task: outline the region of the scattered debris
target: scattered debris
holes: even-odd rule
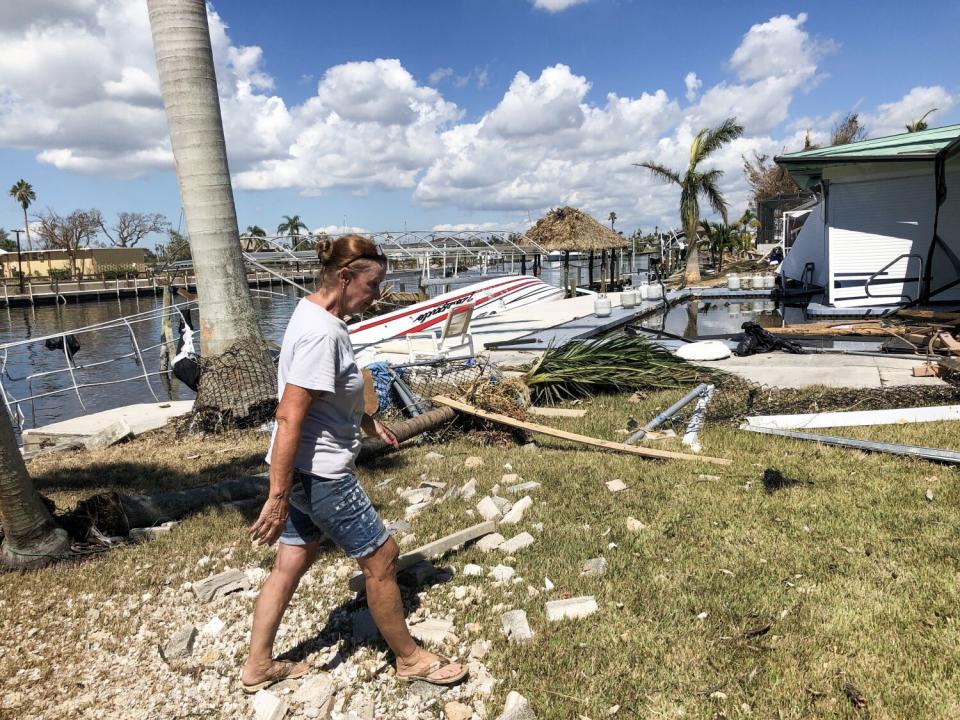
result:
[[[843,691],[855,709],[863,709],[868,705],[867,700],[859,689],[851,683],[844,684]]]
[[[532,499],[528,496],[524,496],[514,504],[510,510],[504,515],[500,522],[501,525],[511,525],[519,523],[522,519],[524,513],[533,503]]]
[[[476,495],[476,478],[472,478],[462,486],[459,491],[459,497],[464,500],[468,500]]]
[[[586,409],[562,408],[556,408],[531,406],[526,408],[528,414],[546,417],[581,418],[587,415]]]
[[[256,720],[282,720],[286,715],[289,709],[286,703],[268,690],[260,690],[254,696],[252,702],[254,712]]]
[[[934,499],[934,494],[932,490],[931,489],[927,489],[925,493],[925,496],[927,500],[932,502]]]
[[[529,626],[527,616],[525,611],[521,609],[517,609],[506,612],[501,616],[501,620],[503,632],[507,637],[510,642],[521,643],[533,641],[533,634]]]
[[[476,506],[477,511],[486,521],[494,521],[499,520],[502,516],[501,510],[490,496],[485,496]]]
[[[530,492],[538,489],[542,486],[539,482],[533,481],[524,482],[506,487],[506,491],[512,494],[518,495],[522,493]]]
[[[595,598],[591,596],[578,597],[553,601],[548,601],[545,606],[546,616],[549,621],[557,621],[565,619],[576,619],[586,617],[597,612],[598,608]]]
[[[623,481],[619,479],[608,481],[605,483],[608,490],[615,493],[623,491],[628,489],[626,485]]]
[[[219,617],[214,616],[202,627],[200,629],[200,633],[206,636],[214,637],[220,634],[220,632],[227,626]]]
[[[94,434],[83,440],[84,446],[87,450],[94,450],[106,448],[121,441],[133,436],[133,432],[129,425],[125,420],[122,419],[108,425]]]
[[[732,461],[726,459],[692,455],[641,447],[635,447],[621,443],[608,441],[559,430],[546,426],[517,420],[505,415],[485,411],[468,404],[443,396],[434,396],[433,401],[438,404],[450,407],[460,412],[477,416],[487,420],[537,433],[616,451],[652,458],[686,460],[721,465],[730,465]]]
[[[494,522],[484,522],[438,539],[400,556],[397,562],[397,572],[402,571],[424,561],[438,557],[460,546],[494,532],[496,526]],[[349,583],[350,590],[358,592],[363,589],[365,583],[363,574],[359,572],[352,576]]]
[[[474,469],[483,465],[483,459],[478,456],[471,456],[466,458],[464,462],[464,468],[469,469]]]
[[[469,577],[482,576],[484,575],[484,570],[482,566],[474,564],[465,564],[462,570],[462,574]]]
[[[192,625],[183,628],[172,636],[170,638],[163,649],[163,655],[167,660],[180,659],[188,657],[192,654],[195,639],[197,635],[197,628]]]
[[[548,577],[544,577],[544,588],[546,591],[550,591],[554,589],[555,585]]]
[[[473,716],[473,708],[457,701],[452,701],[445,704],[443,710],[446,720],[470,720]]]
[[[443,455],[439,453],[431,451],[426,454],[423,459],[428,462],[436,462],[443,459]]]
[[[505,537],[498,533],[491,533],[477,542],[476,547],[481,551],[487,553],[497,549],[505,541]]]
[[[598,577],[604,575],[608,568],[608,563],[606,559],[602,557],[597,557],[588,560],[583,563],[582,569],[580,575],[590,577]]]
[[[506,699],[503,712],[496,720],[536,720],[536,717],[526,698],[512,690],[508,695]]]
[[[533,544],[536,540],[527,532],[523,532],[508,540],[501,544],[497,549],[502,552],[508,555],[512,555]]]
[[[419,623],[409,625],[410,634],[416,639],[422,642],[428,642],[436,644],[442,644],[454,627],[451,620],[433,618],[429,618]]]
[[[490,575],[495,581],[502,582],[506,582],[513,578],[515,571],[512,567],[500,564],[491,569]]]
[[[646,525],[635,518],[629,515],[626,520],[626,527],[629,532],[634,533],[638,533],[642,531],[646,528]]]
[[[722,480],[721,476],[705,474],[701,474],[696,478],[700,482],[714,482]]]

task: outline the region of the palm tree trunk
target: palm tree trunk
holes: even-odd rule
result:
[[[5,533],[0,551],[0,568],[23,568],[40,566],[69,554],[70,544],[67,532],[58,526],[36,492],[18,448],[8,413],[0,408],[0,446],[0,525]]]
[[[162,95],[167,116],[182,202],[197,281],[200,310],[200,337],[202,353],[208,356],[220,355],[236,343],[263,346],[263,340],[248,289],[239,243],[239,234],[230,178],[205,4],[204,0],[147,0]]]
[[[701,278],[699,263],[699,258],[697,244],[697,236],[694,232],[692,241],[688,233],[687,242],[687,252],[685,268],[683,276],[684,285],[688,286],[695,283],[700,282]]]
[[[27,208],[23,206],[24,222],[24,228],[26,235],[28,248],[27,271],[27,277],[32,275],[31,259],[32,251],[32,242],[29,227]]]

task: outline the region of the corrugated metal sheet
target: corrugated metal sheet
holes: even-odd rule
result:
[[[790,153],[776,158],[777,162],[791,162],[803,160],[846,158],[866,158],[903,155],[932,155],[960,136],[960,125],[952,125],[910,133],[903,133],[851,143]]]
[[[828,294],[830,304],[841,306],[896,304],[903,301],[904,295],[912,299],[917,296],[918,260],[903,258],[870,283],[871,297],[866,295],[865,286],[867,279],[901,254],[918,254],[925,258],[932,232],[935,188],[932,173],[929,175],[847,183],[832,183],[829,192],[829,264],[830,278]]]

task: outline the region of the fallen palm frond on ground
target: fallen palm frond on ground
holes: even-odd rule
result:
[[[690,364],[641,337],[622,334],[614,334],[595,340],[572,342],[557,348],[548,348],[540,361],[524,377],[535,403],[555,404],[562,401],[588,397],[599,392],[616,392],[642,390],[666,390],[694,384],[710,377],[712,372]]]

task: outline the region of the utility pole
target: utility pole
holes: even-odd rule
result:
[[[22,295],[24,289],[23,276],[21,252],[20,236],[21,230],[17,229],[13,230],[16,235],[17,248],[18,268],[19,290]]]

